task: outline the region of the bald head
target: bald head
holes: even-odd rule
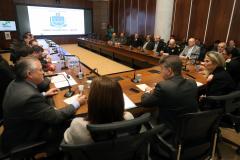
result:
[[[170,39],[169,42],[169,47],[175,47],[176,43],[175,39]]]

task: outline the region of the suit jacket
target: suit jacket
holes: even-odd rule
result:
[[[60,123],[69,118],[74,114],[75,108],[71,105],[62,109],[58,110],[48,104],[44,96],[38,91],[37,87],[29,82],[25,81],[13,80],[9,85],[6,92],[3,103],[4,122],[3,143],[5,149],[10,149],[21,144],[31,142],[43,140],[47,139],[51,136],[51,126],[55,126]]]
[[[153,50],[154,48],[154,42],[152,41],[146,41],[143,46],[143,48],[145,44],[146,46],[146,47],[142,49],[150,50]]]
[[[163,41],[161,39],[158,45],[156,50],[157,52],[164,51],[165,46],[166,48],[166,43]]]
[[[234,57],[234,59],[233,57],[229,63],[226,63],[226,68],[227,72],[231,75],[232,79],[234,80],[237,85],[238,89],[240,89],[240,57]]]
[[[235,83],[229,74],[225,71],[223,67],[217,67],[213,72],[213,79],[205,85],[199,88],[200,94],[200,95],[205,94],[207,95],[205,96],[218,96],[227,94],[235,90],[236,85],[235,84]],[[214,109],[223,107],[221,103],[214,101],[208,100],[204,100],[203,104],[202,105],[202,109],[206,110],[207,109]]]
[[[3,99],[6,89],[8,85],[15,77],[15,75],[12,69],[7,62],[7,61],[4,60],[1,56],[0,54],[0,119],[2,119],[2,105]]]
[[[130,42],[130,46],[131,45],[136,48],[140,46],[142,46],[142,40],[140,38],[136,39],[132,38]]]
[[[144,107],[152,107],[157,106],[159,107],[159,111],[158,122],[166,124],[166,127],[172,130],[175,130],[177,121],[177,117],[186,113],[190,113],[198,111],[197,102],[197,86],[196,82],[192,80],[186,79],[180,76],[175,76],[170,79],[159,82],[155,87],[155,88],[152,94],[146,93],[142,95],[142,99],[141,104]]]
[[[120,37],[118,38],[118,42],[123,45],[127,44],[127,39],[124,35],[124,37]]]
[[[193,45],[193,48],[190,54],[190,57],[188,58],[193,59],[195,60],[199,58],[200,50],[200,46],[199,48],[196,44],[194,47]],[[180,56],[189,56],[188,53],[191,48],[187,46],[186,46],[181,53]]]

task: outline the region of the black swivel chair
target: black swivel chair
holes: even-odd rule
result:
[[[180,117],[178,123],[175,136],[173,139],[173,143],[168,142],[159,135],[154,138],[154,142],[151,146],[151,156],[152,160],[164,159],[183,160],[191,160],[204,159],[208,157],[213,157],[215,152],[216,143],[218,134],[218,123],[221,116],[221,111],[217,110],[215,111],[209,111],[193,113],[189,113],[184,115]]]
[[[240,130],[240,91],[235,91],[226,95],[218,96],[210,96],[206,97],[207,99],[221,102],[223,104],[224,108],[223,107],[224,114],[223,119],[221,122],[220,126],[224,128],[234,128],[239,134]],[[238,148],[237,153],[240,154],[240,149],[238,145]],[[233,144],[232,142],[231,144]]]
[[[139,117],[132,120],[128,120],[124,121],[111,123],[107,124],[96,124],[98,125],[91,124],[86,127],[91,133],[92,137],[95,142],[90,144],[83,144],[73,145],[62,142],[61,147],[63,151],[67,154],[69,159],[77,160],[81,159],[82,160],[97,160],[95,159],[104,160],[137,160],[148,159],[147,149],[148,143],[152,135],[153,135],[160,131],[161,127],[154,128],[150,130],[145,130],[144,132],[140,132],[143,125],[148,123],[150,119],[150,114],[146,113]]]
[[[36,142],[34,143],[24,144],[13,149],[8,152],[3,151],[2,144],[2,138],[0,134],[0,160],[16,160],[31,159],[33,158],[35,154],[40,153],[44,151],[44,146],[45,148],[46,142],[44,141]],[[3,120],[0,120],[0,126],[4,125],[3,124]]]

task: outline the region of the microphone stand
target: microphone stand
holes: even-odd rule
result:
[[[68,84],[68,90],[64,95],[64,97],[68,97],[66,98],[73,96],[75,92],[71,90],[73,89],[72,88],[68,79],[70,79],[70,77],[67,73],[67,77],[63,74],[59,74],[57,75],[62,75],[66,80]]]
[[[138,80],[136,80],[136,71],[134,71],[134,76],[131,80],[132,82],[137,83],[138,83]]]
[[[90,72],[89,75],[92,75],[90,74],[94,73],[98,76],[99,76],[98,71],[98,69],[97,68],[93,68]],[[89,79],[87,80],[91,80],[96,76],[90,76],[86,77]]]

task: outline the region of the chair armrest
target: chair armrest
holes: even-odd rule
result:
[[[22,146],[18,146],[14,148],[10,151],[10,155],[13,159],[13,157],[18,157],[18,158],[20,157],[25,158],[25,156],[35,156],[33,155],[42,151],[39,149],[43,148],[43,146],[47,143],[44,141],[39,141],[41,142],[36,142],[20,145]]]
[[[154,137],[154,141],[155,139],[157,143],[158,144],[165,149],[173,153],[176,152],[176,149],[170,144],[166,141],[158,134],[157,133]],[[150,130],[148,129],[152,129],[155,127],[149,122],[143,125],[147,128],[146,129]],[[165,129],[164,125],[160,125],[156,126],[159,127],[159,133],[163,132]]]
[[[174,145],[172,145],[166,141],[158,134],[157,134],[155,138],[157,140],[157,144],[158,142],[160,146],[169,151],[172,153],[175,153],[176,151],[176,149],[172,146]]]
[[[3,119],[1,119],[0,122],[0,128],[3,124]]]

